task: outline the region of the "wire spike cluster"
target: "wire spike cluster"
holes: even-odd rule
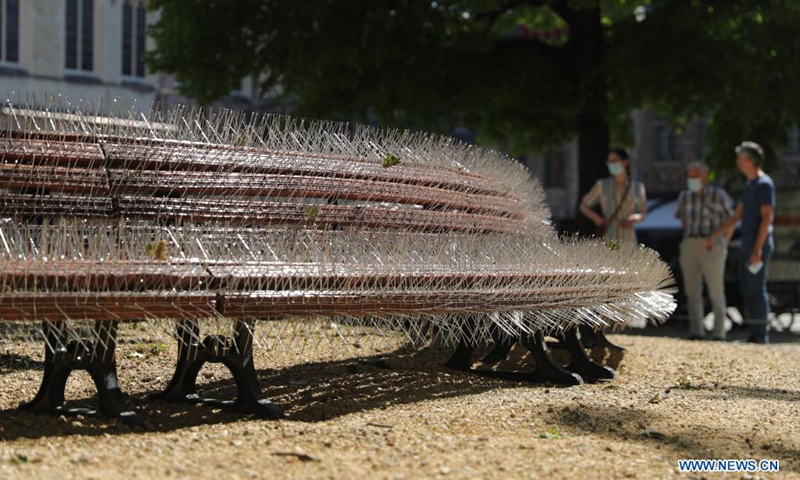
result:
[[[522,165],[502,154],[434,135],[226,110],[211,113],[194,107],[154,108],[145,113],[135,103],[123,101],[72,104],[61,97],[7,101],[0,114],[0,323],[46,322],[65,334],[41,331],[51,350],[64,350],[63,342],[113,342],[102,323],[145,321],[153,327],[198,322],[213,335],[222,334],[236,318],[260,320],[248,326],[256,344],[272,347],[384,338],[400,332],[414,343],[434,338],[447,344],[480,343],[568,329],[580,324],[598,327],[664,320],[674,308],[670,272],[653,251],[623,244],[611,250],[601,241],[556,237],[542,188]],[[175,334],[184,341],[203,341],[193,326]]]

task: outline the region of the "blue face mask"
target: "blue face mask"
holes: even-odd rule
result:
[[[688,178],[687,181],[687,187],[693,192],[699,192],[702,188],[702,182],[700,179],[694,178]]]
[[[624,167],[622,163],[620,162],[607,162],[606,164],[609,172],[611,175],[615,177],[619,175],[624,171]]]

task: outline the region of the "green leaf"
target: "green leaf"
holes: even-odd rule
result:
[[[616,240],[606,239],[604,243],[606,247],[613,251],[619,250],[620,246],[621,246],[621,242]]]
[[[168,254],[169,244],[167,240],[160,240],[155,242],[151,242],[146,245],[146,252],[150,255],[155,259],[164,261],[168,261]]]
[[[168,349],[167,345],[163,343],[139,343],[134,347],[134,351],[130,356],[137,358],[143,358],[147,356],[158,356],[164,352]]]
[[[677,383],[678,383],[678,387],[685,389],[691,389],[695,388],[695,387],[692,380],[689,376],[684,375],[680,377],[679,376]]]
[[[656,404],[661,403],[664,399],[661,395],[660,393],[656,393],[649,401],[650,404]]]
[[[319,213],[319,208],[316,206],[308,206],[305,211],[305,215],[307,223],[308,222],[313,222],[317,217]]]
[[[391,167],[400,163],[400,158],[392,154],[387,154],[383,162],[383,168],[387,168]]]
[[[8,463],[13,466],[19,466],[24,464],[28,464],[29,460],[27,456],[22,454],[16,454],[13,456],[8,461]]]
[[[539,435],[540,438],[549,439],[560,439],[565,437],[566,435],[562,433],[555,428],[552,428]]]

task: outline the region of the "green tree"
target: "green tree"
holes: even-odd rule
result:
[[[789,127],[800,124],[800,97],[795,86],[800,80],[800,39],[796,34],[800,21],[800,3],[793,0],[704,0],[652,2],[645,21],[625,21],[623,30],[616,29],[624,23],[614,24],[606,43],[609,65],[628,65],[625,75],[615,76],[613,93],[622,105],[649,108],[669,118],[678,126],[695,116],[709,116],[705,158],[726,177],[736,177],[733,148],[744,139],[757,141],[766,148],[768,168],[774,166],[777,150],[786,145]],[[614,35],[618,31],[628,38]]]
[[[597,178],[606,174],[603,160],[610,142],[630,144],[630,109],[648,107],[672,119],[677,126],[695,115],[710,115],[708,158],[730,166],[733,146],[746,137],[765,144],[770,152],[785,140],[786,127],[799,121],[800,99],[793,91],[800,75],[796,54],[800,40],[793,30],[800,26],[800,3],[793,0],[555,0],[302,0],[150,0],[150,8],[160,11],[160,19],[149,31],[159,47],[147,58],[151,68],[176,75],[184,93],[206,104],[238,88],[246,75],[255,78],[263,93],[279,93],[299,101],[297,114],[364,121],[370,113],[378,115],[384,125],[448,131],[456,124],[477,130],[485,140],[500,143],[514,153],[545,147],[578,137],[581,192],[586,192]]]

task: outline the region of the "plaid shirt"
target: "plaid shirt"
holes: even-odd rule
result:
[[[702,191],[696,193],[686,190],[681,192],[678,199],[675,215],[682,223],[684,227],[684,237],[706,237],[712,234],[732,213],[731,202],[725,191],[720,188],[707,184]]]

